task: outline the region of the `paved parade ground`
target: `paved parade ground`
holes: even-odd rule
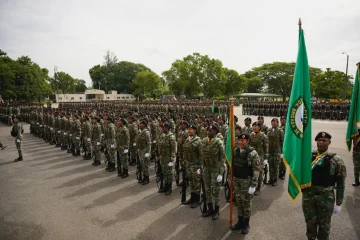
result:
[[[154,163],[151,164],[150,175],[150,184],[143,186],[137,183],[135,172],[136,166],[129,167],[130,177],[125,179],[117,178],[117,172],[109,173],[104,170],[104,165],[93,167],[90,162],[67,153],[46,143],[42,139],[29,135],[29,124],[24,124],[24,161],[16,163],[12,162],[17,156],[14,140],[10,135],[11,128],[0,123],[0,139],[7,148],[0,153],[0,240],[60,240],[141,239],[155,240],[162,239],[190,239],[195,240],[206,239],[293,240],[307,239],[305,235],[305,224],[301,206],[301,198],[293,204],[287,196],[287,177],[285,181],[279,180],[276,187],[264,186],[259,196],[254,197],[250,233],[245,236],[237,232],[229,232],[229,204],[225,202],[223,192],[221,195],[220,218],[214,221],[210,218],[202,218],[199,208],[194,209],[180,204],[180,187],[174,188],[172,196],[159,195],[155,180]],[[345,138],[347,122],[313,120],[313,139],[318,131],[327,131],[333,136],[330,150],[340,155],[346,163],[348,174],[346,181],[345,197],[341,213],[332,217],[331,239],[346,240],[360,239],[360,187],[354,188],[351,184],[353,180],[353,165],[351,155],[346,149]],[[245,116],[241,115],[240,107],[235,110],[242,127]],[[270,126],[271,117],[265,117],[265,124]],[[233,220],[236,224],[236,210],[234,205]],[[257,116],[250,116],[254,121]]]

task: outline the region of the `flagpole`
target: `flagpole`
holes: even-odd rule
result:
[[[232,164],[233,157],[234,141],[235,137],[234,126],[234,108],[233,110],[234,102],[234,98],[231,98],[230,101],[230,109],[229,124],[230,136],[231,142],[230,147],[231,145],[231,162]],[[231,165],[229,166],[230,176],[229,190],[230,192],[230,222],[229,220],[230,227],[232,226],[232,222],[233,216],[232,218],[233,210],[233,183],[232,185],[233,178],[232,167]]]

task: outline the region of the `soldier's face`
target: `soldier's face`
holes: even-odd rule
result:
[[[278,126],[278,122],[276,121],[272,121],[271,124],[273,128],[277,127]]]
[[[241,133],[242,132],[238,129],[236,129],[235,132],[236,135],[240,135]]]
[[[260,133],[260,127],[257,125],[253,125],[252,127],[254,132],[258,133],[259,131]]]
[[[244,149],[247,145],[248,147],[248,140],[244,139],[239,139],[238,141],[238,145],[240,149]]]
[[[263,119],[258,119],[258,122],[262,124],[264,121]]]
[[[281,121],[280,119],[281,125],[285,125],[286,121],[285,119],[281,119]]]
[[[318,138],[317,143],[317,147],[320,152],[324,152],[328,150],[329,144],[330,146],[331,142],[329,139],[325,138]]]
[[[207,132],[208,136],[208,137],[212,137],[216,136],[217,132],[217,131],[214,130],[209,128]]]
[[[140,129],[144,129],[145,127],[146,126],[142,123],[140,123],[139,126]]]
[[[188,133],[191,137],[192,136],[195,134],[196,134],[196,130],[195,130],[192,128],[188,128]]]
[[[122,121],[118,121],[117,124],[118,127],[122,127],[123,126],[123,122]]]
[[[250,121],[246,120],[245,123],[246,126],[249,126],[250,125]]]

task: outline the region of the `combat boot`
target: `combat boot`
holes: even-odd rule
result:
[[[116,170],[115,167],[115,163],[111,163],[110,167],[108,171],[111,172],[115,171]]]
[[[213,211],[213,204],[212,203],[208,203],[208,211],[202,214],[202,217],[210,217],[208,216],[212,215]]]
[[[143,185],[147,185],[150,181],[149,180],[149,176],[144,176],[144,180],[142,184]]]
[[[61,150],[66,150],[67,149],[67,145],[62,145]]]
[[[106,171],[110,169],[110,163],[111,162],[107,161],[107,165],[105,169]]]
[[[121,177],[122,173],[121,169],[118,165],[117,171],[118,169],[118,176]]]
[[[73,152],[72,148],[68,148],[67,153],[72,153]]]
[[[272,186],[277,186],[277,180],[274,180],[272,184]]]
[[[191,197],[186,201],[181,204],[185,205],[189,205],[193,203],[194,201],[194,192],[191,192]]]
[[[55,147],[61,147],[61,144],[57,143],[56,143]]]
[[[101,165],[101,162],[97,160],[95,161],[93,166],[97,166]]]
[[[230,228],[231,231],[241,230],[243,228],[243,224],[244,218],[243,216],[238,216],[238,222],[232,226]]]
[[[158,192],[159,193],[163,193],[167,192],[167,185],[166,182],[164,187],[159,189]]]
[[[274,183],[274,179],[270,178],[270,180],[266,183],[264,184],[271,185]]]
[[[219,206],[215,205],[215,208],[212,214],[212,220],[217,220],[219,216]]]
[[[250,229],[249,223],[250,219],[251,218],[245,218],[244,216],[243,226],[241,230],[241,233],[244,234],[248,234]]]
[[[123,169],[123,172],[121,176],[119,177],[124,178],[125,178],[129,177],[128,170],[129,169]]]
[[[135,166],[136,164],[136,159],[132,159],[131,163],[130,164],[131,166]]]
[[[286,172],[285,171],[281,171],[279,175],[279,177],[281,180],[285,180],[285,176]]]
[[[1,150],[3,150],[8,146],[3,146],[2,145]]]
[[[193,198],[193,202],[191,206],[191,208],[195,208],[199,205],[200,199],[200,194],[195,192],[192,194],[194,194]]]
[[[142,184],[144,180],[144,176],[140,176],[138,180],[138,183],[141,184]]]
[[[172,191],[172,183],[168,183],[168,187],[166,192],[165,195],[171,195]]]
[[[255,192],[254,193],[255,197],[256,196],[260,194],[260,187],[257,187]]]
[[[23,158],[24,157],[20,156],[18,158],[14,160],[14,162],[18,162],[23,160]]]
[[[359,179],[355,179],[355,180],[352,184],[352,186],[359,186],[360,184]]]

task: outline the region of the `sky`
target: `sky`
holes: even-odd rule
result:
[[[55,65],[59,71],[67,72],[74,78],[83,79],[90,85],[89,69],[95,65],[103,63],[103,57],[108,49],[114,53],[120,61],[128,61],[144,64],[159,74],[171,67],[172,62],[195,52],[221,60],[224,66],[242,73],[265,63],[279,61],[296,62],[298,38],[298,20],[301,16],[310,66],[346,71],[346,52],[349,56],[349,75],[355,75],[357,62],[360,62],[360,5],[358,0],[304,0],[300,1],[282,0],[263,0],[251,1],[229,0],[133,0],[129,1],[115,0],[0,0],[0,48],[14,59],[26,55],[41,66],[49,69],[51,76]]]

